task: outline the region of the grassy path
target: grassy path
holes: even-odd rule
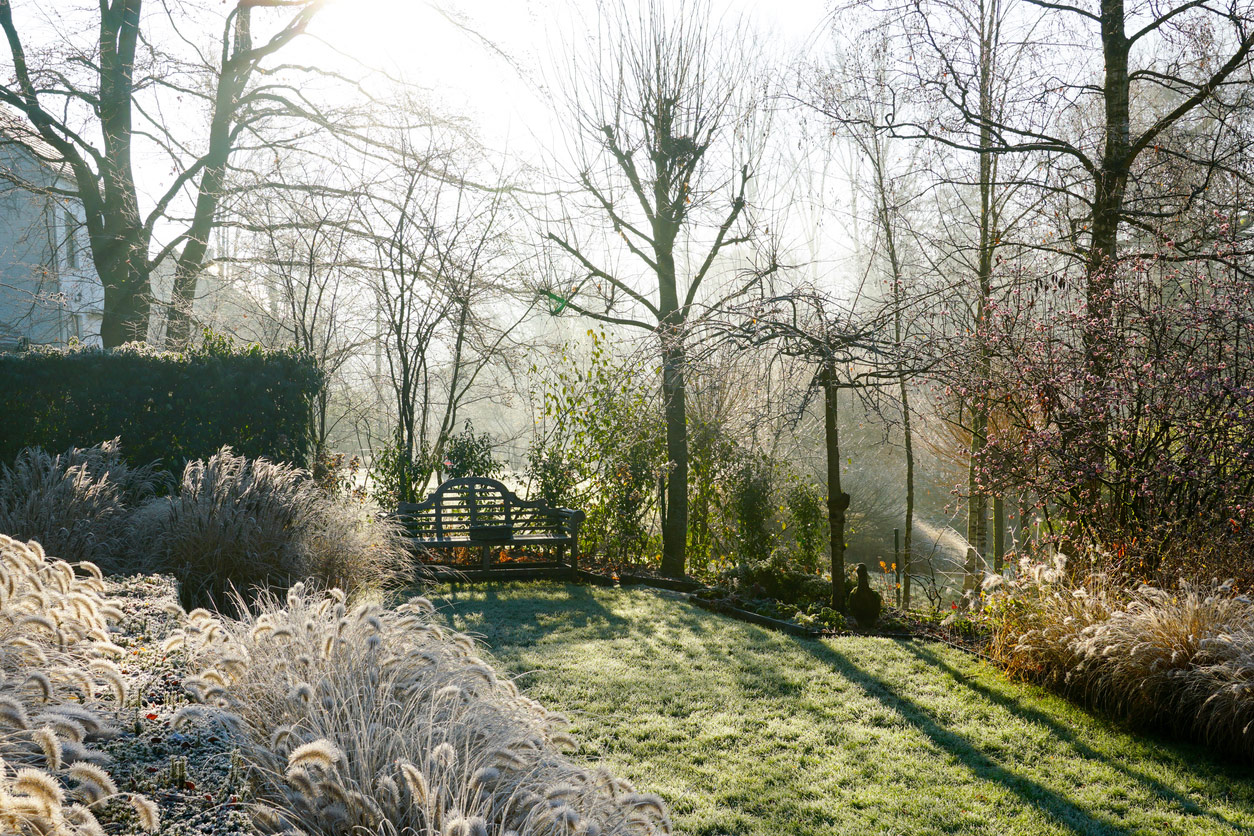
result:
[[[516,676],[530,695],[571,717],[589,758],[601,758],[644,790],[660,792],[671,803],[678,831],[693,836],[769,836],[847,834],[1254,834],[1254,770],[1211,759],[1203,749],[1136,738],[1034,687],[1008,682],[993,667],[939,645],[863,638],[804,641],[717,616],[653,591],[604,589],[549,583],[435,590],[447,619],[454,627],[484,637],[500,669]]]

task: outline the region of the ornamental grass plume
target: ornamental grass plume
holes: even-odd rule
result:
[[[135,515],[134,549],[145,556],[147,570],[172,573],[179,581],[182,604],[187,607],[230,607],[236,589],[251,597],[256,590],[271,589],[283,592],[291,583],[311,577],[324,587],[337,585],[350,590],[403,582],[411,560],[398,525],[378,518],[375,509],[354,500],[326,495],[304,470],[287,465],[235,455],[228,446],[207,460],[187,463],[176,496],[153,499]]]
[[[197,658],[207,671],[189,681],[192,694],[213,707],[221,721],[239,725],[246,741],[241,750],[257,774],[261,800],[255,812],[258,826],[267,832],[346,833],[424,836],[463,834],[662,834],[671,832],[669,813],[660,798],[635,794],[628,783],[601,769],[589,770],[561,753],[572,742],[565,730],[568,721],[523,695],[479,656],[474,640],[433,622],[431,602],[417,597],[390,612],[368,604],[352,605],[338,589],[320,595],[297,583],[282,600],[267,595],[254,612],[237,621],[225,620],[218,638],[198,645]],[[227,671],[226,659],[246,660]],[[224,688],[213,684],[220,675],[228,681]]]
[[[157,493],[169,476],[155,466],[130,467],[122,457],[118,438],[87,448],[74,448],[54,456],[39,448],[27,448],[18,455],[12,466],[0,465],[0,531],[17,538],[37,540],[52,553],[70,561],[91,561],[111,572],[126,570],[130,513]]]
[[[1246,757],[1254,757],[1254,601],[1232,593],[1231,583],[1192,584],[1182,581],[1174,592],[1148,586],[1127,590],[1098,574],[1073,584],[1060,577],[1041,582],[1029,574],[992,605],[995,626],[993,654],[1013,672],[1043,682],[1079,701],[1134,723],[1215,745]]]
[[[0,534],[0,833],[95,836],[104,832],[92,811],[96,805],[116,797],[130,801],[143,830],[155,831],[159,824],[156,805],[139,794],[119,792],[115,781],[100,764],[108,758],[92,744],[115,733],[105,716],[122,705],[127,687],[113,659],[124,652],[109,639],[110,622],[118,620],[122,613],[107,601],[101,571],[93,563],[74,564],[48,557],[37,542],[26,543]]]

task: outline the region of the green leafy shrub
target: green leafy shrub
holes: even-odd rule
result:
[[[534,444],[528,454],[527,474],[532,484],[532,496],[537,495],[552,507],[564,507],[573,504],[578,480],[578,472],[572,463],[568,461],[565,451],[561,449],[545,449],[543,444]]]
[[[613,359],[604,333],[589,330],[590,352],[588,358],[575,357],[571,346],[565,346],[556,363],[530,369],[538,377],[531,393],[539,408],[537,435],[530,448],[527,473],[532,492],[584,511],[588,517],[582,529],[582,549],[615,560],[640,563],[653,553],[656,542],[652,528],[658,482],[665,469],[662,437],[652,399],[656,387],[647,378],[652,372],[640,363]]]
[[[491,478],[497,476],[503,469],[493,454],[494,442],[487,432],[476,435],[469,419],[465,424],[463,432],[449,437],[445,452],[445,474],[448,479],[453,479],[473,476]]]
[[[63,349],[40,348],[17,354],[0,354],[0,455],[0,461],[12,461],[27,446],[55,450],[89,446],[102,439],[119,438],[124,459],[133,467],[155,462],[176,473],[187,461],[207,457],[228,443],[245,456],[269,458],[303,467],[312,464],[311,407],[325,378],[311,357],[292,351],[267,351],[260,348],[234,349],[221,340],[210,340],[203,349],[187,354],[157,351],[137,343],[108,351],[79,347]]]
[[[184,470],[177,495],[151,500],[136,516],[136,544],[154,570],[170,572],[180,581],[180,597],[186,606],[210,605],[218,608],[228,604],[233,589],[251,597],[259,590],[282,590],[296,582],[311,578],[318,586],[338,586],[352,591],[368,586],[389,584],[401,580],[409,558],[398,527],[373,515],[370,506],[347,498],[328,496],[305,471],[287,465],[235,455],[228,447],[206,460],[190,462]]]
[[[775,544],[774,509],[774,473],[771,463],[763,457],[749,456],[744,461],[733,482],[731,501],[736,524],[736,544],[739,558],[742,564],[759,565],[768,560]]]
[[[428,480],[431,470],[428,453],[424,450],[415,455],[410,455],[398,438],[391,443],[375,451],[371,461],[370,472],[371,493],[375,501],[382,507],[394,509],[399,502],[418,502],[425,498],[422,494],[422,487]]]
[[[798,482],[791,487],[786,495],[788,512],[791,519],[796,562],[804,571],[817,572],[823,568],[827,535],[827,516],[826,499],[821,488],[809,482]]]
[[[125,571],[131,514],[135,508],[166,488],[172,480],[153,465],[130,467],[122,457],[117,439],[86,448],[72,448],[62,454],[51,455],[39,448],[26,448],[18,454],[12,465],[0,465],[0,530],[23,540],[38,540],[53,554],[70,561],[90,560],[107,572]]]

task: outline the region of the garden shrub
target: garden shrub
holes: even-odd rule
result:
[[[73,448],[54,456],[37,447],[21,450],[11,465],[0,465],[0,531],[25,540],[35,539],[66,560],[95,562],[106,572],[119,572],[128,569],[125,549],[129,537],[130,515],[135,508],[169,486],[169,476],[152,465],[132,468],[123,458],[117,439],[86,448]]]
[[[467,419],[462,433],[453,435],[448,440],[445,451],[445,473],[447,480],[473,476],[489,478],[497,477],[503,468],[493,455],[494,443],[490,434],[486,433],[476,434],[471,422]]]
[[[1011,672],[1040,681],[1085,704],[1109,712],[1136,725],[1153,727],[1254,757],[1254,602],[1232,593],[1231,583],[1192,584],[1182,581],[1175,592],[1145,585],[1130,590],[1097,573],[1075,582],[1057,565],[1023,564],[1020,578],[990,596],[988,611],[994,627],[993,653]]]
[[[293,351],[267,351],[257,347],[237,350],[220,340],[210,340],[204,348],[188,354],[161,352],[136,343],[109,351],[82,347],[40,348],[17,354],[0,354],[0,420],[6,428],[0,436],[0,461],[12,461],[27,446],[55,450],[92,445],[102,439],[119,438],[124,458],[134,467],[156,462],[175,473],[189,460],[206,458],[228,443],[243,455],[287,462],[303,467],[312,464],[311,409],[324,378],[313,359]]]
[[[649,554],[656,543],[652,523],[659,480],[666,469],[662,435],[651,398],[656,396],[650,369],[639,363],[613,360],[604,334],[589,330],[592,351],[587,361],[572,356],[570,345],[565,347],[559,362],[549,367],[531,395],[540,407],[537,423],[539,430],[529,450],[527,474],[534,495],[551,496],[588,514],[581,531],[581,549],[590,554],[598,552],[612,561],[639,562]],[[532,365],[532,373],[540,374],[539,368]]]
[[[803,570],[813,573],[821,571],[826,555],[828,528],[826,498],[821,488],[809,482],[798,482],[789,489],[786,497],[795,549],[795,560]]]
[[[418,597],[390,612],[368,604],[349,608],[342,592],[315,595],[298,586],[291,589],[283,602],[268,596],[258,614],[223,622],[202,614],[189,625],[188,645],[198,648],[205,675],[184,680],[191,693],[209,705],[185,708],[175,723],[209,712],[242,732],[241,755],[256,768],[257,822],[264,832],[303,832],[319,836],[347,834],[517,834],[523,836],[582,834],[609,836],[672,832],[668,810],[660,797],[640,793],[602,767],[590,770],[561,754],[576,743],[565,731],[568,721],[526,697],[479,656],[474,640],[433,623],[431,602]],[[202,641],[205,634],[218,634],[218,641]]]
[[[322,586],[338,585],[351,590],[400,580],[410,559],[398,527],[373,515],[371,507],[350,498],[327,495],[302,469],[237,455],[228,447],[206,460],[190,462],[184,470],[177,495],[153,499],[136,517],[136,543],[147,554],[150,568],[171,573],[180,581],[180,595],[185,606],[228,604],[232,589],[253,597],[257,590],[282,589],[307,578]]]
[[[741,564],[738,573],[738,589],[744,594],[754,597],[769,597],[788,604],[806,604],[820,602],[830,602],[832,587],[830,581],[816,574],[808,573],[787,564],[777,557],[773,560]]]
[[[756,456],[746,456],[733,481],[731,499],[736,525],[736,544],[740,563],[751,565],[761,564],[769,558],[775,544],[774,507],[774,472],[770,460]]]

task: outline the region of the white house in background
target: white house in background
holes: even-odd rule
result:
[[[82,207],[77,201],[51,194],[49,190],[73,188],[72,173],[58,159],[57,153],[10,112],[0,109],[0,350],[11,350],[23,344],[64,344],[75,339],[85,344],[99,345],[103,303],[103,288],[90,257]]]

